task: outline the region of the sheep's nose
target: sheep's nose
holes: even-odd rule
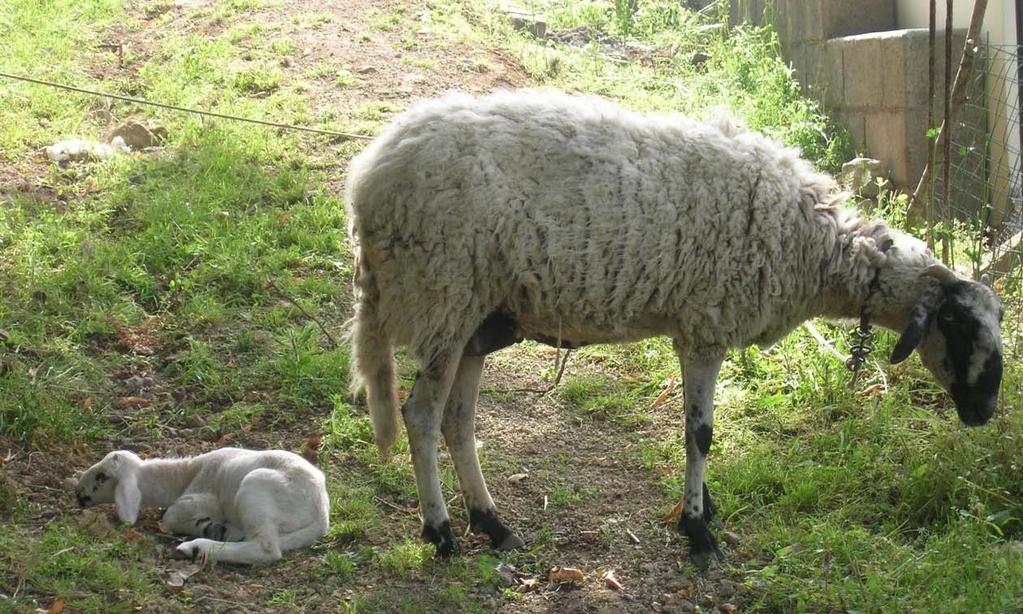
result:
[[[90,497],[79,494],[77,497],[78,502],[81,507],[87,507],[87,506],[90,501]]]

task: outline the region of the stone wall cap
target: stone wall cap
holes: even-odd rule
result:
[[[906,29],[901,29],[866,33],[832,38],[827,42],[852,42],[873,40],[906,38],[919,36],[928,37],[928,28],[908,28]],[[953,28],[953,35],[962,36],[966,34],[966,30],[959,28]],[[936,38],[943,39],[944,35],[944,29],[936,31]]]

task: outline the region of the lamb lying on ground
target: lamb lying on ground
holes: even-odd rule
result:
[[[167,507],[162,522],[173,532],[198,537],[178,545],[177,552],[194,559],[250,564],[279,560],[283,551],[308,546],[327,533],[329,522],[329,500],[322,472],[298,455],[280,450],[256,451],[234,448],[224,448],[206,454],[185,458],[143,460],[131,451],[114,451],[81,475],[76,490],[78,503],[83,507],[114,502],[121,522],[134,523],[142,506]]]

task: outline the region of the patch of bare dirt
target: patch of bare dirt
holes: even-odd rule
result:
[[[537,590],[526,592],[522,601],[502,603],[500,612],[601,612],[642,611],[687,612],[699,605],[705,613],[740,601],[744,586],[719,568],[697,575],[686,564],[686,542],[673,528],[662,521],[666,502],[653,473],[637,465],[629,455],[636,442],[635,433],[609,419],[591,416],[582,417],[560,407],[551,397],[519,392],[510,396],[499,391],[545,386],[532,375],[546,366],[523,354],[509,360],[516,369],[488,364],[484,374],[478,417],[477,435],[490,455],[503,459],[513,473],[485,472],[501,517],[530,545],[543,535],[552,536],[557,554],[546,563],[579,569],[586,575],[582,582],[554,586],[543,573]],[[681,410],[672,401],[661,407],[659,429],[681,428]],[[580,500],[554,505],[552,501],[557,483],[581,493]],[[609,569],[621,584],[621,592],[611,587],[600,576]],[[749,558],[746,552],[734,552],[722,544],[729,557]],[[510,480],[511,475],[526,473],[525,479]],[[452,515],[459,518],[465,513],[453,508]],[[672,414],[678,417],[677,425],[672,425]]]
[[[138,30],[119,29],[109,34],[104,52],[110,54],[126,53],[145,58],[169,35],[196,34],[219,36],[228,26],[236,28],[247,23],[273,27],[257,35],[262,43],[266,37],[289,42],[293,51],[275,58],[288,83],[305,82],[303,97],[314,117],[325,111],[346,112],[370,102],[390,101],[402,108],[417,100],[456,90],[478,93],[530,84],[521,63],[504,53],[469,43],[448,40],[424,26],[416,27],[432,9],[428,2],[410,2],[355,0],[342,3],[308,0],[289,1],[276,8],[259,8],[231,18],[229,23],[189,17],[195,9],[212,7],[212,0],[194,0],[184,3],[178,2],[165,11],[141,16],[143,27]],[[93,67],[95,73],[110,77],[134,77],[140,62],[122,65],[108,60]],[[383,29],[373,24],[373,17],[401,10],[403,24]],[[353,83],[341,86],[333,81],[338,71],[353,73]]]

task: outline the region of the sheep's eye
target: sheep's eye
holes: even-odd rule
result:
[[[108,478],[108,477],[105,473],[101,472],[100,472],[95,475],[95,480],[99,483],[105,482]]]
[[[946,312],[940,315],[943,321],[948,322],[954,322],[956,319],[954,313],[950,312]]]

